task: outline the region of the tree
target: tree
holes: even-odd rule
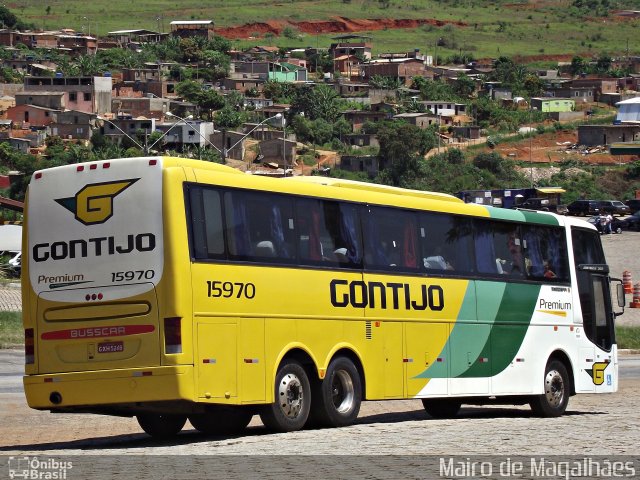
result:
[[[297,94],[296,89],[293,84],[276,80],[267,80],[263,85],[263,95],[267,98],[272,99],[277,102],[287,103]],[[306,89],[310,87],[302,87]]]
[[[405,122],[383,122],[380,127],[377,134],[380,145],[379,159],[384,168],[384,173],[381,177],[381,181],[397,186],[400,186],[409,181],[419,173],[421,156],[419,152],[423,138],[421,129]]]
[[[578,56],[574,56],[571,62],[570,71],[573,76],[577,76],[587,72],[588,65],[582,57]]]
[[[369,84],[372,88],[383,89],[389,89],[393,90],[401,87],[402,83],[399,78],[395,77],[386,76],[378,75],[374,75],[369,79]]]
[[[101,59],[95,55],[83,55],[78,57],[75,61],[75,65],[76,65],[81,75],[87,76],[88,75],[98,75],[104,72],[105,68],[104,64]]]
[[[461,74],[453,83],[452,88],[455,94],[462,97],[468,97],[472,95],[475,91],[475,82],[469,77],[465,74]]]
[[[35,29],[35,26],[20,19],[7,8],[3,4],[0,8],[0,22],[7,28],[24,31],[25,30],[31,30]]]
[[[215,113],[214,118],[215,127],[225,130],[229,129],[236,128],[242,124],[243,120],[243,115],[239,112],[227,105],[223,108]]]
[[[202,61],[205,67],[205,71],[209,71],[208,80],[215,81],[224,78],[228,75],[230,68],[230,60],[229,56],[222,52],[215,50],[206,50],[202,52]]]
[[[612,58],[606,53],[602,53],[598,58],[596,64],[596,72],[603,74],[608,73],[611,67],[612,62]]]
[[[202,92],[202,84],[198,82],[191,80],[185,80],[177,84],[175,89],[177,94],[181,97],[188,101],[196,104]]]
[[[487,170],[495,174],[502,172],[504,159],[499,153],[495,152],[489,153],[482,153],[476,156],[473,160],[473,164],[478,168]]]
[[[309,86],[305,86],[297,90],[292,105],[292,109],[296,112],[302,112],[312,120],[321,118],[327,122],[332,123],[336,121],[340,115],[340,107],[337,92],[331,87],[325,84],[321,84],[314,87]]]
[[[528,98],[535,97],[541,95],[544,89],[544,82],[537,75],[529,73],[525,77],[523,84],[523,90]]]
[[[425,79],[421,80],[414,78],[414,84],[419,87],[420,93],[420,97],[424,100],[429,100],[456,101],[458,98],[451,85],[445,83],[438,80],[434,81]]]
[[[213,90],[203,90],[197,99],[197,103],[200,108],[208,113],[209,118],[213,118],[213,111],[221,109],[225,106],[225,101],[224,97],[217,92]]]

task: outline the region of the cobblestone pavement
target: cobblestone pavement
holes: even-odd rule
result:
[[[16,284],[0,285],[0,311],[21,311],[22,307],[21,292],[20,286],[17,282]]]
[[[244,435],[230,437],[208,437],[196,432],[187,424],[182,434],[168,442],[157,443],[142,433],[134,419],[78,414],[52,414],[28,409],[21,394],[0,394],[0,454],[75,455],[79,454],[122,455],[388,455],[637,455],[640,442],[640,417],[637,413],[637,399],[640,392],[640,378],[621,379],[620,392],[610,395],[579,395],[571,398],[566,415],[558,418],[535,418],[528,407],[463,407],[458,418],[446,420],[430,419],[417,400],[364,402],[356,424],[349,427],[275,434],[266,432],[256,415]]]

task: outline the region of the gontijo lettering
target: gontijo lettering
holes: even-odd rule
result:
[[[34,245],[32,254],[34,262],[42,262],[50,259],[55,260],[63,260],[67,258],[84,258],[89,256],[96,257],[107,255],[126,254],[134,252],[146,252],[154,250],[156,246],[156,238],[154,234],[150,233],[128,234],[125,241],[118,241],[115,236],[91,238],[87,240],[83,239],[78,239],[67,241],[61,241],[50,243],[39,243]]]
[[[407,283],[350,281],[335,279],[330,282],[330,292],[331,304],[335,307],[346,307],[350,305],[355,308],[379,308],[384,309],[391,308],[395,310],[403,309],[408,310],[427,310],[440,311],[444,309],[444,291],[440,285],[420,285],[412,290],[411,285]]]

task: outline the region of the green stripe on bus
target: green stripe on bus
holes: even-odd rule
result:
[[[525,221],[525,217],[522,211],[495,207],[487,207],[491,218],[494,219],[514,221],[520,222]]]
[[[555,216],[551,215],[534,212],[528,211],[521,211],[524,215],[524,220],[528,222],[534,223],[554,226],[558,226],[559,224],[558,220]]]
[[[488,338],[481,351],[481,357],[489,359],[487,363],[474,362],[460,377],[481,377],[488,376],[487,368],[490,364],[490,376],[496,375],[501,372],[513,361],[529,327],[541,286],[515,283],[508,283],[505,288],[500,305]]]
[[[463,301],[457,316],[457,322],[451,327],[452,331],[448,339],[439,355],[437,355],[445,361],[435,363],[413,378],[448,378],[450,375],[449,368],[450,360],[449,356],[451,339],[455,332],[465,330],[461,325],[467,325],[471,322],[475,323],[476,313],[477,296],[474,281],[469,281],[467,287]],[[465,337],[460,341],[467,341],[476,342],[474,338],[469,339]]]

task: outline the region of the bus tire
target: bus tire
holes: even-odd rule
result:
[[[303,366],[295,360],[288,360],[281,365],[275,378],[275,402],[264,406],[260,413],[261,420],[268,429],[278,432],[286,432],[299,430],[303,428],[309,416],[311,396],[310,383],[306,372]]]
[[[152,413],[146,413],[142,414],[138,414],[136,418],[141,428],[149,435],[155,439],[164,440],[169,439],[177,435],[186,423],[187,417],[183,415],[172,415]]]
[[[454,399],[442,398],[425,398],[421,400],[425,410],[432,418],[441,419],[453,418],[456,417],[461,407],[461,402]]]
[[[359,372],[351,360],[340,355],[330,362],[324,379],[313,384],[311,420],[313,425],[321,426],[336,427],[346,426],[352,424],[358,416],[362,398],[362,384]]]
[[[190,415],[189,420],[192,426],[200,432],[209,435],[218,435],[239,433],[245,429],[253,417],[253,412],[249,410],[239,407],[217,406],[208,409],[206,413]]]
[[[562,415],[565,411],[567,407],[571,390],[570,385],[570,381],[565,364],[556,359],[549,361],[545,369],[544,384],[544,393],[540,395],[533,397],[530,402],[531,409],[535,415],[543,417],[557,417]]]

